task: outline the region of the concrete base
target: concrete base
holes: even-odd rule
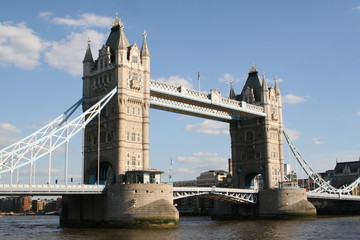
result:
[[[256,205],[250,204],[238,204],[221,202],[215,201],[212,213],[212,219],[219,220],[244,219],[280,219],[304,217],[312,216],[316,216],[316,208],[307,200],[306,189],[267,189],[259,192],[258,202]]]
[[[60,227],[66,227],[79,228],[83,227],[110,228],[120,228],[124,227],[128,228],[149,227],[162,227],[173,226],[177,224],[179,219],[179,214],[173,203],[173,194],[172,185],[164,184],[114,184],[107,187],[106,194],[102,195],[82,195],[64,196],[62,211],[60,217]]]
[[[355,201],[337,200],[314,199],[310,199],[310,202],[316,207],[318,215],[359,215],[360,213],[360,202]]]
[[[316,208],[307,200],[306,189],[267,189],[259,192],[259,197],[258,201],[259,205],[259,209],[258,216],[261,218],[282,218],[295,217],[312,216],[316,216]]]

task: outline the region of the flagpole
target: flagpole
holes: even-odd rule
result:
[[[200,72],[198,72],[198,83],[199,93],[200,91]]]

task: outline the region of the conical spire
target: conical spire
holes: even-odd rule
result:
[[[229,98],[232,99],[236,100],[236,96],[233,86],[231,86],[230,89],[229,94]]]
[[[94,62],[91,50],[90,43],[91,42],[89,38],[88,43],[88,45],[85,56],[83,62],[84,63],[94,63]]]
[[[125,34],[123,30],[123,25],[120,25],[120,34],[119,38],[118,47],[120,49],[126,49],[129,45],[130,47],[130,45]]]
[[[147,37],[146,29],[143,34],[143,38],[144,37],[141,49],[141,54],[140,52],[141,57],[150,56],[150,55],[148,48],[146,39]]]
[[[250,68],[249,73],[257,73],[258,71],[258,70],[255,66],[254,61],[252,64],[252,67]]]
[[[275,80],[275,91],[276,95],[280,95],[281,94],[280,91],[278,84],[278,80],[277,82],[278,77],[276,76],[274,80]]]
[[[262,85],[262,90],[263,92],[268,91],[268,88],[265,76],[265,72],[262,73],[263,78]]]

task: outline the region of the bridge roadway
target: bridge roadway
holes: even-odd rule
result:
[[[0,196],[17,196],[21,195],[42,196],[80,195],[85,195],[104,194],[106,191],[106,185],[87,185],[83,184],[75,185],[60,185],[62,184],[50,185],[46,184],[40,185],[18,184],[0,184]],[[258,190],[231,188],[209,187],[173,187],[173,192],[174,200],[194,196],[201,196],[214,199],[216,200],[225,201],[236,203],[250,203],[255,204],[257,201]],[[360,201],[360,196],[335,194],[321,193],[307,192],[308,199],[340,200],[356,201]]]
[[[186,88],[182,86],[177,87],[164,83],[152,80],[150,82],[150,107],[153,108],[173,112],[210,119],[227,122],[239,120],[243,119],[245,117],[262,117],[266,116],[263,107],[236,100],[225,98],[224,99],[217,90],[212,91],[209,93],[192,90]]]

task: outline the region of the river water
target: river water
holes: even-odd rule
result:
[[[59,223],[59,216],[5,216],[0,218],[0,240],[24,239],[29,240],[84,240],[108,240],[112,239],[123,240],[161,240],[204,239],[208,240],[215,239],[220,239],[224,240],[229,239],[249,239],[253,240],[260,239],[270,240],[297,239],[360,239],[360,216],[332,217],[319,217],[311,219],[295,220],[272,220],[226,221],[213,221],[205,217],[182,217],[177,228],[167,229],[63,229],[58,227]]]

